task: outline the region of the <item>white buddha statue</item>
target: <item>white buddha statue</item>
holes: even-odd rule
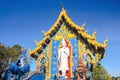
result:
[[[58,56],[58,60],[60,65],[59,69],[62,73],[62,76],[66,76],[64,77],[67,78],[66,73],[67,70],[69,70],[68,65],[68,61],[69,53],[69,49],[66,45],[66,42],[64,38],[63,39],[61,42],[61,46],[58,50],[59,55]]]

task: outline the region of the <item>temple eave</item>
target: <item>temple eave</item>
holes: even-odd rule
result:
[[[39,53],[39,50],[42,50],[43,46],[44,43],[45,45],[45,41],[48,39],[46,38],[45,38],[40,42],[39,42],[38,46],[33,50],[29,52],[30,55],[34,54],[35,56],[38,51]],[[96,52],[98,48],[100,48],[104,50],[106,49],[106,44],[104,43],[102,44],[95,41],[89,40],[88,39],[89,44],[93,45],[93,47],[94,45]]]

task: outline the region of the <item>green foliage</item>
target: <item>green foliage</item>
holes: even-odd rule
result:
[[[119,75],[118,77],[112,77],[112,80],[119,80],[120,79]]]
[[[110,76],[104,68],[104,67],[100,65],[96,65],[98,66],[93,67],[93,71],[91,72],[93,72],[92,77],[93,75],[93,80],[111,80],[111,77]]]
[[[21,46],[17,44],[12,47],[8,47],[7,45],[7,47],[4,45],[0,43],[0,78],[1,76],[1,75],[5,68],[8,66],[9,58],[12,58],[13,61],[16,61],[18,57],[20,52]]]

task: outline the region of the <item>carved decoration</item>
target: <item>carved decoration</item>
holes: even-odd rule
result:
[[[82,80],[86,80],[86,71],[87,71],[83,64],[82,65],[82,61],[81,58],[78,66],[77,65],[76,72],[77,80],[81,80],[81,76],[82,78]]]

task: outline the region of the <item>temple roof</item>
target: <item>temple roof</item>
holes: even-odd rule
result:
[[[37,47],[33,50],[31,51],[29,48],[28,52],[32,57],[36,57],[36,53],[41,53],[43,48],[48,44],[53,36],[61,26],[60,25],[62,24],[63,20],[64,18],[64,21],[70,26],[68,27],[72,27],[71,28],[76,30],[78,35],[82,36],[85,40],[87,40],[88,43],[93,46],[96,51],[98,50],[102,50],[103,55],[106,48],[106,45],[108,40],[104,40],[104,42],[102,43],[97,42],[96,39],[96,35],[95,37],[96,32],[93,32],[92,35],[88,34],[87,31],[84,30],[85,24],[84,24],[81,26],[76,25],[68,16],[65,9],[63,8],[62,7],[62,11],[61,11],[59,16],[55,23],[54,24],[50,29],[50,30],[47,31],[49,32],[44,32],[43,30],[44,37],[40,42],[36,41],[35,40],[36,46]]]

